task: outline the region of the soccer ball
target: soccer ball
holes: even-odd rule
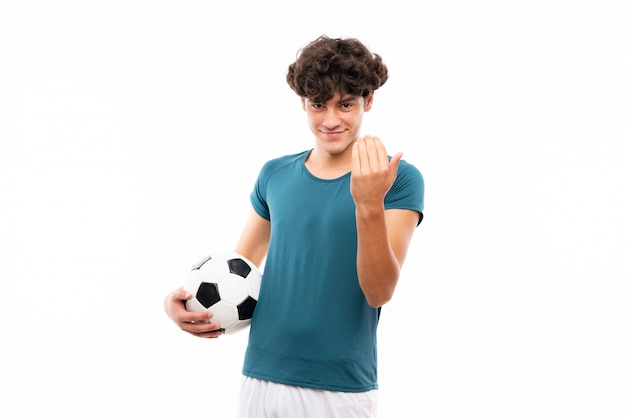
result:
[[[262,275],[254,264],[241,255],[234,253],[230,253],[214,257],[208,256],[201,260],[193,266],[183,286],[184,290],[192,293],[193,297],[186,302],[186,310],[193,312],[200,312],[209,310],[214,314],[207,322],[219,322],[223,333],[230,334],[241,330],[249,326],[258,299]]]

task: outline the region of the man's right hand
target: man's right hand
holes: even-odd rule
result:
[[[218,338],[222,333],[220,323],[209,323],[210,319],[213,315],[211,311],[197,312],[190,312],[185,309],[185,302],[194,296],[182,288],[182,287],[166,295],[164,302],[164,309],[169,318],[181,329],[186,332],[195,336],[205,338]]]

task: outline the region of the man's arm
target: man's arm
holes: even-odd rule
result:
[[[415,211],[394,209],[385,211],[381,213],[359,214],[357,208],[357,231],[358,235],[357,268],[360,285],[370,306],[379,307],[388,302],[392,297],[399,278],[401,267],[405,259],[413,233],[416,228],[420,214]]]
[[[370,306],[379,308],[391,299],[398,281],[400,270],[406,256],[413,233],[418,225],[420,214],[414,211],[397,209],[384,211],[384,198],[395,180],[401,154],[396,154],[389,162],[386,150],[381,141],[374,137],[365,137],[358,140],[353,147],[351,191],[356,207],[356,222],[358,238],[357,259],[357,269],[360,286]]]
[[[216,323],[205,323],[213,315],[211,311],[197,312],[188,312],[185,308],[185,301],[193,298],[192,293],[185,291],[182,287],[173,291],[166,296],[164,302],[164,309],[166,313],[175,324],[184,331],[196,336],[206,338],[216,338],[221,335],[220,324]],[[242,255],[251,261],[258,267],[264,259],[269,244],[270,228],[270,223],[261,217],[252,210],[235,250],[238,253]]]
[[[235,248],[235,252],[245,257],[259,267],[266,255],[269,244],[271,225],[269,221],[263,218],[251,208],[249,216],[240,238]]]

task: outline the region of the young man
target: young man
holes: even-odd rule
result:
[[[423,180],[419,171],[396,154],[390,159],[380,138],[361,135],[360,129],[364,114],[371,109],[375,91],[387,81],[387,69],[378,55],[372,53],[357,39],[332,39],[322,36],[305,47],[288,70],[287,82],[300,98],[315,140],[314,148],[298,154],[285,156],[267,162],[262,169],[251,194],[252,210],[235,250],[259,266],[265,260],[261,291],[251,326],[243,370],[240,417],[341,417],[375,417],[377,406],[377,361],[376,332],[381,306],[391,299],[414,231],[422,219],[423,201]],[[198,337],[215,338],[220,335],[220,323],[202,323],[213,314],[186,312],[183,302],[192,296],[179,288],[164,299],[167,315],[183,330]]]

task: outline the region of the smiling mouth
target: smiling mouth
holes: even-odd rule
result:
[[[321,131],[324,135],[331,136],[338,136],[344,133],[346,131],[344,130],[340,131]]]

